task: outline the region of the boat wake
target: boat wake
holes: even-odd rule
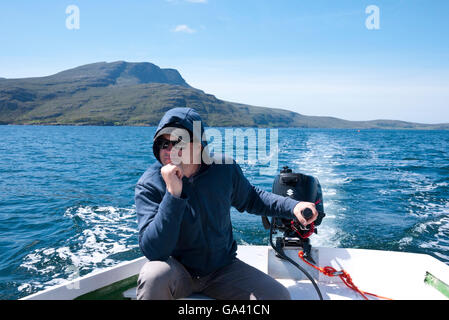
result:
[[[140,257],[137,241],[137,225],[135,215],[135,208],[117,208],[110,206],[81,206],[68,208],[64,214],[65,218],[70,219],[72,223],[71,236],[58,242],[59,246],[36,249],[25,257],[20,267],[24,268],[35,277],[42,280],[21,284],[17,289],[23,293],[29,293],[70,280],[88,273],[112,266],[126,260]]]

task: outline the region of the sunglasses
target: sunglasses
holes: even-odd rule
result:
[[[173,147],[177,145],[178,143],[185,142],[180,138],[178,138],[178,139],[174,141],[165,139],[166,138],[161,138],[156,141],[156,146],[157,144],[158,149],[167,149],[171,146]]]

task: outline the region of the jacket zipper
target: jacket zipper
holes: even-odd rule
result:
[[[207,234],[208,232],[208,214],[206,214],[205,217],[205,222],[203,228],[203,233],[205,241],[206,247],[206,259],[205,266],[209,266],[210,257],[209,242]],[[202,176],[208,170],[204,170],[201,174],[189,177],[188,180],[192,194],[193,196],[197,197],[197,195],[194,189],[194,181],[198,178]],[[202,223],[202,218],[200,214],[200,220]]]

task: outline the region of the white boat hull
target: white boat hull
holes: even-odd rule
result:
[[[445,283],[449,283],[449,266],[429,255],[410,253],[374,250],[330,248],[319,247],[312,249],[312,255],[318,266],[331,266],[338,270],[344,269],[349,273],[355,285],[361,290],[394,299],[406,300],[449,299],[434,287],[427,285],[424,280],[427,271]],[[238,246],[238,258],[270,275],[288,288],[293,299],[304,300],[316,300],[318,296],[311,282],[296,268],[288,262],[275,256],[273,249],[268,246]],[[143,257],[130,261],[121,263],[113,267],[92,273],[82,277],[44,290],[23,298],[23,300],[71,300],[96,290],[137,275],[147,258]],[[317,282],[324,299],[334,300],[351,299],[364,299],[361,295],[347,287],[339,277],[327,277],[311,267],[304,264],[297,256],[298,249],[286,249],[286,254],[307,270]],[[135,298],[135,289],[133,287],[124,294],[129,298]]]

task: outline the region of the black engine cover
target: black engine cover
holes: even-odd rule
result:
[[[325,216],[323,202],[321,186],[317,178],[299,173],[295,173],[287,167],[284,167],[280,174],[275,177],[272,188],[272,193],[283,196],[287,196],[295,200],[315,203],[319,215],[315,221],[315,226],[320,225],[322,220]]]

